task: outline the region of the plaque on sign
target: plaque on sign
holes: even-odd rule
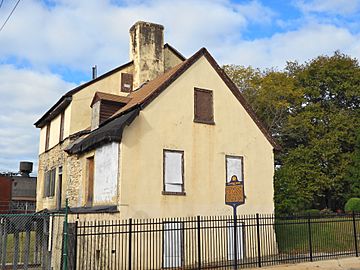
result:
[[[245,203],[244,188],[243,181],[239,181],[236,175],[233,175],[230,182],[226,183],[225,192],[225,204],[233,206],[237,206]]]

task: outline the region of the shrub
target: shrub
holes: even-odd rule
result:
[[[351,198],[346,202],[345,207],[345,211],[348,212],[354,211],[356,212],[360,212],[360,198]]]
[[[299,214],[303,216],[318,216],[320,214],[320,210],[316,209],[306,209],[308,210],[301,211]]]
[[[327,208],[325,208],[321,210],[320,213],[322,215],[330,215],[335,213],[331,210],[332,209]]]

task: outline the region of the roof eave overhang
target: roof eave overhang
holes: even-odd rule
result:
[[[48,113],[47,113],[35,123],[34,124],[37,128],[41,128],[45,126],[48,122],[52,120],[63,111],[64,111],[71,102],[72,101],[72,97],[70,96],[63,96],[49,111]]]

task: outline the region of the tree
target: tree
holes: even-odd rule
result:
[[[229,67],[224,68],[232,76],[239,76],[234,78],[236,83],[245,85],[245,87],[239,86],[245,97],[255,109],[256,113],[267,125],[282,147],[282,151],[276,154],[277,167],[274,182],[276,211],[283,213],[291,213],[310,208],[329,208],[333,209],[342,208],[347,198],[357,190],[360,191],[359,174],[355,149],[357,129],[360,125],[360,68],[357,60],[336,51],[333,56],[320,56],[302,65],[290,61],[284,71],[268,70],[264,72],[250,68],[241,68],[237,66],[229,66],[238,72],[229,72]]]

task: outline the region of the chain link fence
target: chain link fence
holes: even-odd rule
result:
[[[61,269],[63,244],[63,230],[65,214],[43,213],[34,213],[32,214],[0,214],[0,270],[17,269],[39,269],[44,270],[57,269]]]

